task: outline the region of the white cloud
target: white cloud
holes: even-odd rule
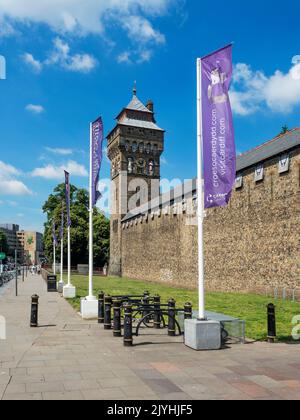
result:
[[[182,8],[177,5],[183,6],[186,0],[90,0],[86,2],[79,0],[45,0],[41,1],[35,0],[0,0],[0,27],[6,25],[6,33],[10,33],[17,27],[25,30],[30,24],[46,24],[54,33],[65,36],[86,36],[92,34],[100,36],[106,40],[110,38],[111,28],[117,28],[125,32],[132,44],[139,47],[148,44],[162,44],[166,41],[164,34],[154,26],[154,20],[159,17],[167,15],[172,8],[178,13]],[[90,57],[84,56],[75,57],[70,69],[86,69],[91,66]],[[32,65],[38,66],[38,62]]]
[[[20,174],[20,171],[13,166],[9,164],[7,164],[2,161],[0,161],[0,176],[10,176],[14,175],[15,176]]]
[[[0,20],[0,37],[7,37],[15,35],[16,33],[17,32],[9,21],[6,21]]]
[[[41,71],[43,66],[41,62],[35,59],[32,54],[28,53],[26,53],[22,55],[22,57],[23,61],[31,67],[34,71],[39,72]]]
[[[145,44],[150,41],[155,42],[153,43],[161,44],[165,43],[165,36],[160,32],[154,29],[151,23],[146,19],[140,16],[129,16],[125,21],[124,19],[123,25],[127,32],[130,38],[134,40],[138,40],[140,43]]]
[[[270,77],[266,76],[262,71],[253,71],[249,65],[243,63],[239,63],[234,67],[233,84],[232,89],[230,94],[233,110],[237,115],[246,116],[255,113],[265,108],[275,112],[287,114],[293,111],[294,107],[300,104],[300,63],[294,64],[286,74],[278,70]]]
[[[122,53],[117,57],[117,61],[120,63],[132,64],[131,55],[132,54],[128,51],[126,51]]]
[[[36,177],[40,177],[51,180],[59,180],[63,179],[64,175],[64,170],[70,173],[71,176],[88,177],[88,172],[84,166],[74,161],[70,161],[63,165],[58,166],[50,164],[41,168],[37,168],[32,171],[31,176]]]
[[[144,50],[142,51],[141,51],[139,55],[138,62],[140,64],[145,62],[149,62],[151,60],[152,56],[153,55],[151,50]]]
[[[92,56],[88,54],[74,54],[76,55],[70,57],[68,62],[65,63],[64,67],[68,70],[76,72],[80,72],[87,73],[91,71],[97,64],[97,60]]]
[[[73,154],[73,150],[72,149],[62,148],[54,148],[46,147],[45,149],[49,152],[58,155],[63,155],[61,156],[71,155]]]
[[[97,61],[94,57],[88,54],[76,54],[72,55],[70,52],[70,47],[68,43],[63,40],[59,37],[56,37],[53,41],[53,48],[48,57],[43,61],[38,60],[34,58],[32,54],[27,53],[23,55],[24,61],[32,67],[35,71],[41,71],[44,66],[58,65],[62,68],[69,71],[87,73],[96,67]]]
[[[52,28],[55,32],[62,33],[70,32],[83,34],[92,33],[103,33],[105,28],[107,18],[123,21],[124,17],[133,15],[135,11],[148,16],[160,16],[166,14],[170,6],[178,2],[174,0],[90,0],[86,3],[81,0],[42,0],[44,1],[33,0],[0,0],[0,16],[6,22],[13,20],[20,22],[24,22],[45,23]]]
[[[26,106],[25,109],[30,112],[34,114],[40,114],[44,112],[45,112],[45,110],[43,106],[39,105],[30,104]]]
[[[0,162],[0,195],[13,195],[17,196],[22,195],[31,195],[32,193],[28,187],[22,182],[16,179],[17,176],[21,174],[19,170],[12,166],[1,161]]]
[[[135,51],[129,52],[131,51],[126,51],[120,54],[117,58],[118,63],[123,64],[128,64],[130,65],[134,63],[141,64],[147,62],[151,60],[153,53],[151,50],[142,50],[140,51]]]

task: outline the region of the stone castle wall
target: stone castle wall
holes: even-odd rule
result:
[[[243,171],[243,187],[235,191],[227,208],[219,208],[208,211],[205,221],[205,263],[206,283],[208,290],[225,291],[263,291],[268,287],[284,287],[293,288],[300,287],[300,149],[290,152],[290,171],[279,176],[278,169],[278,157],[271,160],[264,165],[265,176],[263,181],[254,182],[254,168]],[[174,215],[171,210],[169,215],[162,213],[132,220],[122,226],[121,235],[122,276],[192,288],[197,287],[197,228],[190,225],[190,217],[184,214]]]

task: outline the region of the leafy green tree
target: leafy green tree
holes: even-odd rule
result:
[[[0,230],[0,252],[3,252],[7,255],[9,255],[9,247],[8,245],[6,236],[4,232]]]
[[[108,262],[109,256],[109,246],[110,228],[110,224],[108,219],[102,214],[98,211],[94,216],[94,220],[93,224],[94,228],[94,262],[95,266],[99,267],[103,267]]]
[[[70,209],[72,225],[71,228],[71,246],[72,258],[71,263],[73,267],[79,264],[88,264],[88,246],[89,224],[89,215],[88,211],[89,203],[89,199],[88,192],[84,189],[77,188],[71,184],[70,189]],[[55,221],[57,238],[59,239],[59,233],[61,222],[61,217],[62,205],[64,208],[65,217],[64,224],[64,261],[66,261],[67,253],[67,235],[66,222],[65,195],[65,184],[59,184],[48,198],[43,207],[43,211],[47,216],[47,222],[45,223],[44,244],[45,253],[49,260],[53,262],[53,247],[52,228],[53,220]],[[102,266],[108,261],[109,245],[109,221],[96,207],[94,210],[94,266]],[[60,256],[60,250],[56,253]]]

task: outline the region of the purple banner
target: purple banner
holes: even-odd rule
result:
[[[66,201],[67,217],[67,226],[69,227],[71,226],[70,207],[70,175],[66,170],[65,172],[65,197]]]
[[[91,177],[92,175],[92,192],[91,190],[92,198],[92,206],[94,207],[101,196],[101,194],[98,190],[98,185],[99,181],[100,171],[102,160],[103,131],[103,124],[101,116],[96,121],[92,123],[92,134],[91,132],[92,137],[91,142],[92,164],[91,170],[92,172]]]
[[[52,230],[53,242],[56,247],[58,244],[58,242],[56,234],[56,226],[54,220],[52,226]]]
[[[204,204],[205,208],[209,208],[223,206],[227,205],[230,199],[236,176],[236,156],[234,136],[233,120],[229,96],[229,91],[232,75],[232,44],[210,55],[205,57],[201,60],[202,86],[203,159],[204,181]]]
[[[64,231],[64,211],[62,206],[61,216],[61,220],[60,233],[60,237],[61,241],[63,239]]]

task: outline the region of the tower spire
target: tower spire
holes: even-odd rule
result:
[[[136,96],[137,94],[137,83],[135,80],[133,90],[133,96]]]

